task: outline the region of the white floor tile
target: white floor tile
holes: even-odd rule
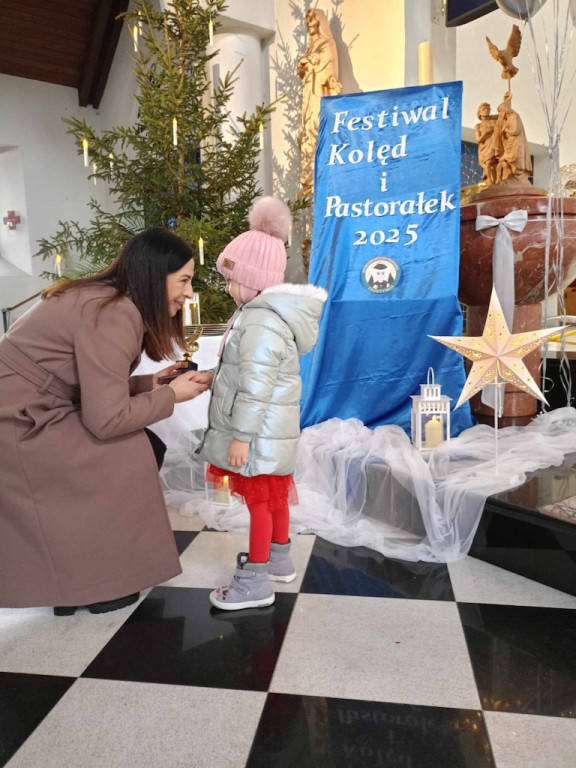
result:
[[[10,768],[244,768],[265,699],[266,693],[98,680],[80,679],[70,689],[8,763]]]
[[[277,692],[427,705],[479,709],[478,693],[456,604],[440,601],[400,600],[396,599],[299,594],[269,690]]]
[[[248,534],[206,531],[198,534],[180,557],[183,573],[166,582],[165,586],[208,588],[214,588],[229,582],[233,575],[236,564],[236,556],[238,552],[246,552],[248,548]],[[292,557],[298,576],[293,582],[286,584],[275,582],[274,589],[278,592],[298,592],[302,582],[315,539],[313,535],[295,535],[292,541]]]
[[[576,764],[576,718],[559,718],[496,712],[484,712],[495,761],[498,768],[573,768]]]
[[[472,557],[467,557],[459,561],[448,564],[453,590],[457,601],[478,603],[515,605],[520,606],[566,608],[576,609],[576,597],[570,595]]]
[[[172,530],[179,531],[200,531],[205,527],[205,523],[199,515],[187,516],[180,515],[174,507],[168,507],[168,512]]]
[[[0,671],[69,676],[79,676],[137,607],[150,590],[144,590],[138,603],[110,613],[94,615],[85,610],[80,610],[72,617],[55,617],[51,608],[28,608],[14,609],[0,608]]]

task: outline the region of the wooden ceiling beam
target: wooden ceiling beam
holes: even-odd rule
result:
[[[121,31],[123,27],[123,20],[115,17],[127,10],[130,0],[100,0],[94,20],[88,49],[84,62],[78,87],[79,101],[79,106],[87,106],[91,104],[95,109],[99,106],[108,77]]]

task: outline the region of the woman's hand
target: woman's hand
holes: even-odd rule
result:
[[[173,390],[175,394],[175,402],[178,403],[190,400],[208,390],[212,379],[212,374],[193,371],[189,371],[181,374],[175,379],[168,384]]]
[[[181,371],[179,370],[186,364],[182,361],[178,361],[163,369],[153,374],[153,389],[156,389],[161,386],[164,386],[169,383],[168,380],[161,381],[161,377],[172,377],[180,375]]]
[[[240,468],[248,463],[248,456],[250,445],[250,443],[238,440],[239,439],[233,439],[228,450],[227,461],[230,466]]]

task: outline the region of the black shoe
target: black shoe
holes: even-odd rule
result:
[[[128,596],[109,601],[98,602],[87,606],[76,606],[54,607],[54,616],[67,616],[74,615],[78,607],[86,607],[92,614],[99,614],[114,611],[128,606],[138,601],[141,593],[137,592]]]

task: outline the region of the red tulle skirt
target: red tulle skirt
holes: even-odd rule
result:
[[[248,477],[208,464],[206,472],[206,480],[217,488],[222,485],[222,477],[228,477],[230,493],[239,497],[249,506],[253,502],[267,501],[271,499],[286,499],[289,505],[293,506],[299,503],[295,482],[292,475],[268,475],[264,474]]]

